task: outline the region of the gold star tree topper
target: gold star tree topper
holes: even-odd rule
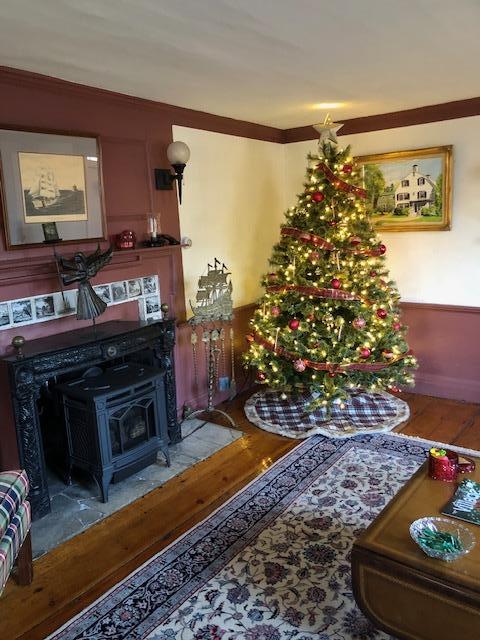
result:
[[[338,144],[337,135],[337,131],[344,125],[341,123],[337,123],[332,121],[330,114],[327,114],[325,118],[323,123],[319,124],[313,125],[314,129],[320,134],[319,139],[319,147],[325,142],[329,142],[333,144]]]

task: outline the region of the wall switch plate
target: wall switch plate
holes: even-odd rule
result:
[[[223,377],[220,377],[218,386],[220,391],[224,391],[229,390],[230,386],[230,378],[227,376]]]

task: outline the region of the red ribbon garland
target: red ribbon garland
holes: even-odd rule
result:
[[[311,244],[316,247],[328,250],[334,250],[334,245],[328,241],[312,233],[305,231],[292,227],[283,227],[281,230],[281,236],[290,236],[295,238],[306,244]]]
[[[358,250],[354,249],[350,251],[350,252],[356,255],[363,255],[371,257],[378,257],[382,255],[384,255],[385,251],[386,250],[384,246],[379,246],[379,247],[372,249],[368,249]],[[349,251],[347,248],[346,251]]]
[[[361,300],[350,292],[339,289],[311,287],[291,284],[285,284],[283,285],[273,285],[266,288],[266,291],[270,293],[275,293],[293,291],[309,296],[311,295],[317,297],[344,300]]]
[[[353,193],[359,197],[365,199],[367,198],[367,194],[365,190],[359,187],[350,184],[346,182],[334,174],[332,170],[324,163],[320,162],[316,167],[321,170],[330,182],[337,188],[345,192],[349,193]]]
[[[257,334],[251,334],[254,341],[263,346],[268,350],[290,361],[294,361],[299,359],[305,362],[306,367],[319,371],[328,371],[334,373],[342,373],[350,370],[359,371],[373,372],[382,370],[412,354],[411,350],[408,351],[387,362],[337,364],[335,363],[317,362],[302,358],[297,354],[288,351],[281,346],[276,348],[273,344]]]
[[[347,248],[339,250],[333,244],[326,240],[315,234],[292,227],[283,227],[281,230],[281,235],[293,237],[306,244],[311,244],[315,247],[331,251],[344,251],[358,255],[362,255],[374,257],[380,256],[384,254],[384,250],[379,247],[372,249],[349,249]]]

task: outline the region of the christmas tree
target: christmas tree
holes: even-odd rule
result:
[[[257,381],[284,392],[306,391],[312,394],[311,408],[345,400],[352,389],[377,390],[397,390],[399,385],[410,385],[414,382],[411,370],[417,364],[405,340],[406,328],[400,321],[399,295],[395,284],[389,277],[385,262],[386,246],[381,243],[365,210],[365,197],[360,172],[355,170],[349,147],[342,149],[337,146],[336,131],[340,126],[326,118],[324,124],[316,127],[320,134],[319,155],[309,155],[304,191],[298,197],[297,205],[286,212],[286,220],[281,227],[281,239],[274,247],[270,261],[271,272],[263,276],[262,283],[266,291],[251,321],[251,332],[247,337],[250,345],[245,357],[247,364],[257,370]]]

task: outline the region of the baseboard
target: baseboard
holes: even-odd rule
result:
[[[464,379],[448,377],[434,374],[417,372],[415,375],[415,386],[412,391],[415,393],[462,401],[480,403],[480,380]]]

